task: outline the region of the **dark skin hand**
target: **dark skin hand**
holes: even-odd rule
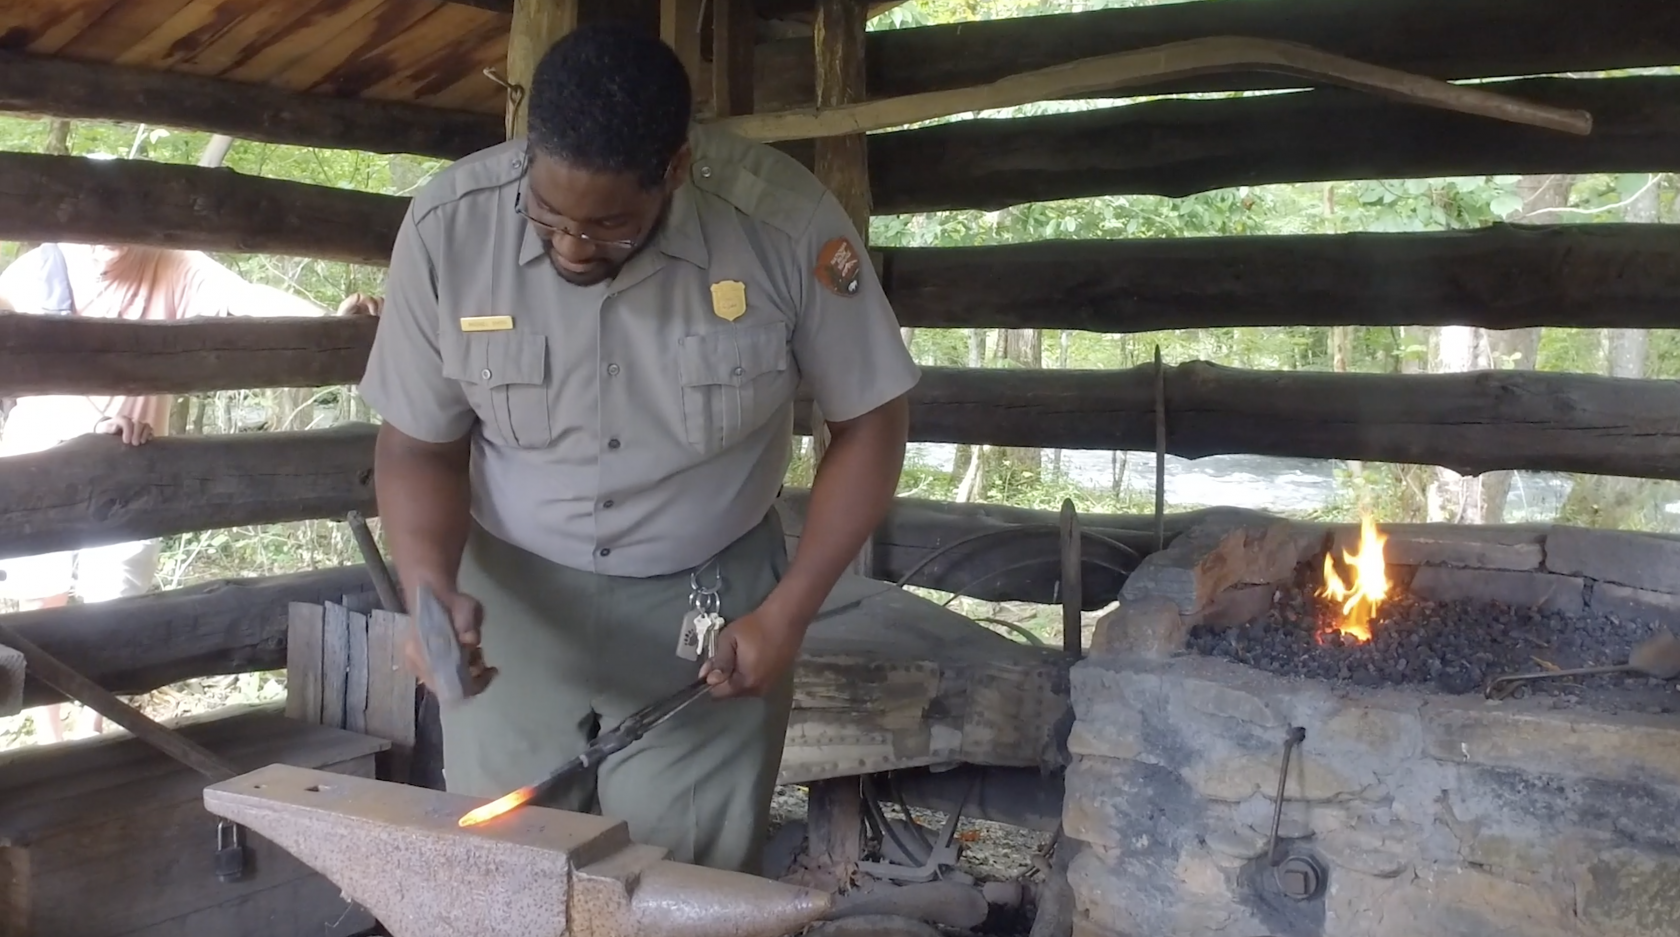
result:
[[[906,446],[908,419],[907,399],[902,396],[851,421],[827,423],[832,439],[813,482],[804,529],[796,554],[784,578],[757,609],[731,622],[717,636],[714,656],[701,667],[700,674],[713,688],[713,698],[761,696],[777,684],[794,665],[806,632],[833,587],[885,515],[898,484]]]
[[[470,434],[456,441],[438,444],[417,439],[383,423],[377,436],[374,463],[376,500],[399,580],[408,586],[408,608],[416,607],[418,586],[425,583],[449,613],[458,638],[467,650],[474,680],[469,696],[483,691],[497,671],[485,665],[478,651],[483,610],[477,599],[458,591],[456,579],[469,528],[470,489],[469,484]],[[423,681],[431,681],[419,650],[417,636],[411,627],[405,635],[404,650],[410,671]]]

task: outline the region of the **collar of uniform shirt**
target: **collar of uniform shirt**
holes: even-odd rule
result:
[[[664,224],[650,247],[672,257],[688,261],[701,268],[709,265],[709,253],[700,223],[693,182],[689,179],[675,192]],[[547,245],[531,224],[516,214],[523,228],[519,262],[522,266],[547,255]],[[515,190],[516,206],[527,197],[528,177],[524,177]]]

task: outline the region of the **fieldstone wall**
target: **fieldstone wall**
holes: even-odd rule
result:
[[[1246,619],[1269,601],[1273,586],[1351,531],[1282,522],[1269,528],[1210,527],[1184,537],[1133,574],[1119,608],[1101,622],[1089,656],[1072,670],[1073,724],[1064,809],[1065,832],[1085,845],[1068,876],[1080,910],[1075,933],[1089,937],[1647,937],[1680,933],[1680,717],[1551,708],[1541,699],[1494,702],[1409,688],[1363,689],[1281,677],[1225,660],[1181,653],[1191,625],[1216,618]],[[1387,528],[1389,562],[1406,567],[1414,585],[1464,580],[1477,596],[1499,587],[1557,602],[1634,601],[1640,615],[1680,609],[1680,544],[1653,537],[1573,530]],[[1304,902],[1286,896],[1266,855],[1286,735],[1298,725],[1306,735],[1292,756],[1282,812],[1279,856],[1309,855],[1327,872],[1320,893]]]

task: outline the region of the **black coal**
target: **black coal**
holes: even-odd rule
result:
[[[1358,686],[1425,685],[1447,694],[1479,693],[1492,678],[1512,673],[1622,663],[1635,643],[1653,632],[1654,626],[1609,615],[1571,615],[1486,601],[1464,600],[1438,602],[1401,595],[1385,600],[1370,624],[1373,639],[1363,643],[1326,629],[1336,620],[1333,607],[1301,585],[1282,587],[1267,614],[1255,620],[1231,627],[1199,626],[1188,636],[1191,651],[1227,658],[1276,674],[1347,682]],[[1534,683],[1530,692],[1569,696],[1591,689],[1658,688],[1658,682],[1637,674],[1551,680]]]

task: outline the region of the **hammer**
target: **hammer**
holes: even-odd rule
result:
[[[418,586],[418,607],[413,616],[425,670],[424,681],[441,703],[454,703],[472,695],[472,659],[459,643],[448,612],[426,585]],[[402,614],[404,610],[401,594],[368,527],[365,519],[359,511],[350,511],[347,520],[382,604],[390,611]]]

